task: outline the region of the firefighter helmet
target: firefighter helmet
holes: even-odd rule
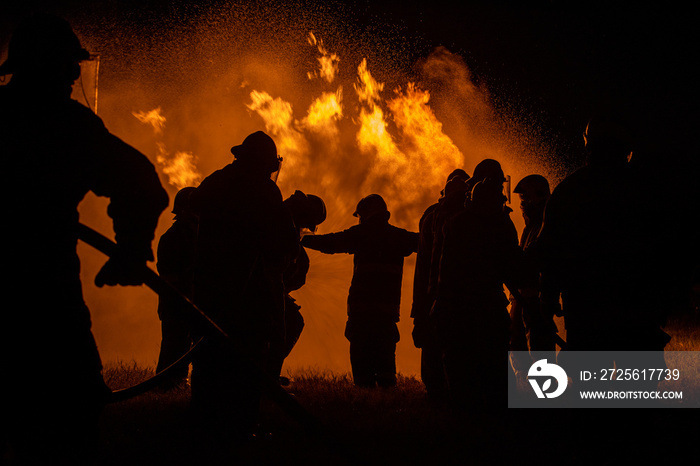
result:
[[[460,193],[464,195],[468,192],[468,187],[467,180],[459,176],[456,176],[449,180],[445,186],[444,191],[444,196],[449,196],[455,193]]]
[[[172,214],[179,215],[185,213],[189,210],[189,203],[191,194],[197,189],[193,187],[185,187],[178,191],[175,196],[173,203],[173,207]]]
[[[325,221],[327,213],[325,203],[320,197],[310,194],[306,194],[299,190],[297,190],[283,202],[291,214],[296,226],[300,228],[305,228],[311,231],[315,231],[318,225]]]
[[[446,183],[448,183],[454,178],[460,178],[466,181],[470,179],[470,177],[466,172],[465,170],[459,168],[454,170],[448,175]]]
[[[353,216],[366,220],[378,214],[384,213],[388,213],[388,209],[385,201],[379,194],[370,194],[359,201]]]
[[[503,186],[500,179],[487,178],[476,183],[472,189],[471,196],[471,201],[472,205],[482,211],[497,211],[502,210],[506,198],[503,193]]]
[[[276,145],[273,139],[268,135],[262,131],[257,131],[247,136],[244,140],[242,144],[232,147],[231,152],[236,159],[255,166],[270,174],[278,170],[280,165],[281,159],[278,155]]]
[[[307,206],[308,222],[314,228],[308,228],[313,231],[314,231],[317,226],[325,221],[327,215],[326,206],[323,200],[318,196],[310,194],[307,194]]]
[[[517,184],[513,191],[515,193],[522,194],[529,190],[535,194],[542,197],[550,195],[550,187],[548,181],[543,175],[533,174],[525,177]]]
[[[51,14],[37,14],[30,17],[20,24],[14,32],[9,42],[7,59],[0,67],[0,75],[14,74],[17,70],[40,67],[47,64],[77,63],[90,58],[89,52],[82,47],[78,38],[67,21]]]
[[[475,166],[472,178],[474,183],[484,180],[488,178],[501,182],[505,182],[506,180],[503,170],[499,162],[493,159],[485,159]]]

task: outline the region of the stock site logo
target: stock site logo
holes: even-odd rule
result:
[[[547,362],[547,359],[542,359],[535,362],[528,371],[528,380],[538,398],[555,398],[561,395],[567,387],[568,382],[566,372],[560,366]],[[552,380],[556,380],[556,387],[552,392]]]

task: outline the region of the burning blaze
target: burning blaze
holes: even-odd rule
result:
[[[196,186],[201,182],[202,178],[196,167],[197,159],[191,152],[176,152],[173,156],[169,155],[165,149],[165,145],[158,142],[158,153],[156,159],[162,168],[162,172],[168,176],[170,184],[174,186],[179,190],[186,187]]]
[[[308,110],[307,115],[303,122],[305,127],[313,131],[331,136],[337,136],[338,130],[336,122],[343,118],[342,93],[342,86],[334,93],[324,93],[312,103]]]
[[[311,72],[307,73],[308,79],[312,79],[319,77],[323,79],[329,83],[333,82],[338,72],[338,66],[340,59],[338,55],[334,53],[329,53],[323,45],[322,41],[317,39],[314,34],[310,32],[307,40],[310,45],[316,46],[321,56],[317,58],[319,65],[319,70],[316,72]]]
[[[251,90],[245,107],[263,120],[266,131],[274,138],[284,163],[278,182],[283,191],[297,189],[303,179],[306,186],[312,177],[321,189],[338,184],[338,178],[349,177],[351,171],[360,178],[354,185],[354,193],[318,192],[330,202],[337,204],[338,211],[345,211],[339,204],[353,204],[369,193],[375,192],[384,196],[394,215],[394,220],[402,226],[413,229],[424,208],[436,198],[448,173],[465,164],[464,156],[442,129],[442,124],[429,106],[430,93],[412,82],[394,90],[393,97],[387,101],[382,95],[386,84],[375,79],[370,71],[367,59],[362,58],[352,84],[357,101],[344,102],[343,85],[339,84],[334,92],[323,91],[311,100],[304,115],[297,117],[291,102],[280,96],[274,96],[264,90]],[[171,184],[179,189],[198,184],[202,178],[197,169],[197,158],[190,152],[179,151],[172,155],[167,151],[163,142],[159,142],[156,160]],[[339,78],[339,55],[330,52],[312,31],[306,41],[319,52],[317,71],[306,73],[309,79],[319,78],[331,85]],[[166,120],[160,108],[132,114],[141,122],[152,126],[155,135],[162,136]]]
[[[425,206],[424,190],[428,188],[433,192],[438,192],[444,182],[446,174],[457,167],[463,167],[464,157],[448,136],[443,133],[442,126],[428,105],[430,93],[409,82],[405,90],[399,88],[395,90],[396,97],[385,102],[400,137],[397,143],[387,130],[388,124],[380,104],[380,93],[385,86],[373,79],[367,67],[367,63],[363,60],[358,69],[359,84],[355,85],[359,100],[365,103],[360,115],[360,129],[357,135],[358,147],[365,153],[374,154],[376,168],[367,180],[367,184],[372,185],[380,183],[385,186],[389,197],[414,210]]]
[[[351,204],[373,191],[382,194],[396,213],[395,220],[407,228],[413,228],[423,209],[434,199],[441,188],[448,173],[464,164],[464,158],[457,147],[442,130],[442,125],[428,105],[430,93],[409,82],[405,88],[396,88],[394,98],[386,102],[381,95],[385,85],[372,76],[366,59],[361,59],[353,85],[357,99],[355,104],[343,102],[343,85],[338,85],[336,92],[323,92],[312,100],[303,119],[295,118],[293,105],[281,97],[274,97],[264,91],[252,90],[247,108],[263,119],[266,129],[277,142],[279,152],[286,159],[280,182],[281,187],[307,176],[313,163],[319,166],[319,155],[311,152],[315,142],[322,139],[326,170],[312,174],[318,178],[321,186],[331,186],[332,180],[349,175],[343,161],[349,161],[356,166],[361,166],[363,175],[354,198],[343,198],[342,202]],[[322,56],[319,60],[320,71],[309,73],[309,77],[321,76],[330,84],[336,78],[338,58],[327,51],[313,34],[309,34],[309,44],[317,46]],[[391,121],[396,129],[396,138],[390,131]],[[356,112],[349,115],[348,105]]]
[[[159,172],[176,189],[199,184],[203,176],[231,162],[230,147],[261,128],[273,138],[284,161],[277,182],[284,198],[297,189],[320,196],[326,202],[328,218],[319,228],[319,233],[338,231],[358,222],[352,215],[358,201],[372,192],[382,195],[388,204],[393,224],[416,232],[422,212],[436,201],[450,171],[461,167],[471,174],[475,165],[484,158],[496,158],[515,181],[530,173],[549,174],[541,165],[532,163],[532,148],[547,155],[541,141],[525,141],[500,126],[485,90],[474,84],[464,60],[441,47],[415,66],[416,77],[404,80],[403,70],[376,54],[354,55],[360,47],[352,47],[347,57],[335,53],[315,34],[295,23],[298,35],[270,35],[267,23],[256,39],[264,45],[273,40],[274,50],[229,40],[229,31],[202,30],[195,43],[206,45],[201,54],[186,55],[191,68],[183,69],[182,55],[170,55],[157,62],[170,67],[159,71],[150,87],[143,83],[106,81],[101,93],[101,113],[115,112],[110,118],[121,122],[120,104],[155,101],[179,117],[166,120],[161,108],[135,112],[130,123],[147,129],[140,151],[155,145],[154,158]],[[352,257],[345,255],[326,255],[310,251],[311,265],[305,286],[294,292],[308,325],[286,364],[288,368],[312,366],[348,371],[347,341],[343,338],[347,293],[352,273]],[[154,297],[146,291],[146,297],[128,295],[129,309],[139,309],[138,320],[149,314],[154,322],[140,334],[121,326],[122,317],[131,311],[111,312],[117,305],[117,299],[102,303],[104,290],[95,290],[86,282],[87,298],[95,312],[95,327],[107,360],[114,357],[110,350],[126,360],[135,357],[126,348],[124,336],[134,335],[132,346],[139,348],[147,365],[157,356],[160,331],[157,315],[139,311],[156,306]],[[420,355],[412,345],[410,312],[413,268],[409,257],[404,270],[397,365],[402,373],[418,374]],[[163,216],[156,239],[170,226],[170,218]],[[183,76],[163,86],[162,77],[167,70],[169,76]],[[299,73],[297,65],[310,55],[308,68]],[[104,264],[102,256],[93,261],[95,272]],[[521,216],[512,214],[517,226]],[[84,205],[85,219],[91,206]],[[139,54],[138,46],[128,53]]]
[[[369,72],[365,58],[358,67],[358,83],[354,85],[360,103],[364,104],[361,108],[359,118],[359,129],[356,136],[359,150],[373,158],[375,168],[364,182],[369,185],[380,184],[390,185],[389,181],[399,175],[406,160],[405,156],[400,152],[393,139],[387,130],[387,124],[384,113],[380,105],[381,100],[380,93],[385,85],[376,81]]]
[[[250,95],[252,101],[246,108],[258,113],[265,123],[266,130],[275,140],[279,154],[284,158],[284,170],[280,173],[296,170],[303,169],[304,154],[308,152],[307,144],[303,135],[296,128],[291,104],[278,97],[274,98],[266,92],[260,92],[253,90]]]
[[[364,58],[358,67],[358,79],[359,83],[356,83],[354,87],[361,103],[365,103],[372,106],[380,100],[380,92],[384,89],[384,84],[376,81],[371,75],[368,69],[367,60]]]
[[[139,111],[141,112],[132,112],[133,116],[142,123],[152,125],[155,135],[161,135],[165,126],[166,118],[162,115],[160,106],[158,108],[151,110],[147,112]]]
[[[420,197],[414,194],[420,191],[409,189],[414,186],[428,185],[435,192],[439,191],[444,183],[446,175],[456,168],[464,166],[464,156],[449,137],[442,130],[442,125],[428,105],[430,96],[428,92],[420,89],[414,83],[409,83],[405,91],[397,89],[395,98],[389,101],[388,105],[398,130],[402,137],[402,144],[405,161],[404,175],[394,187],[410,197],[403,199],[407,202],[413,202],[420,206]]]
[[[202,176],[196,168],[197,158],[190,152],[177,151],[174,155],[170,155],[166,149],[165,143],[161,142],[156,142],[157,148],[156,161],[162,168],[162,172],[168,176],[168,182],[179,190],[185,187],[196,186],[201,182]],[[166,119],[162,114],[161,107],[145,112],[132,112],[133,116],[142,123],[152,125],[155,135],[162,135],[165,125]]]

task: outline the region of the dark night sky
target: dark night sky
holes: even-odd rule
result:
[[[506,107],[558,135],[564,158],[568,152],[580,149],[582,127],[597,104],[612,97],[636,116],[643,116],[646,132],[653,128],[681,145],[682,150],[693,150],[692,132],[696,126],[693,110],[697,102],[697,73],[695,69],[698,13],[687,3],[665,6],[619,2],[580,2],[545,0],[530,2],[430,0],[422,1],[355,0],[347,10],[353,13],[349,21],[381,28],[383,24],[390,24],[412,44],[416,60],[440,44],[465,58],[476,79],[488,86],[497,105]],[[98,3],[78,1],[6,1],[0,9],[0,26],[4,36],[9,24],[22,14],[35,9],[68,10]],[[215,1],[208,2],[105,0],[101,3],[114,9],[139,7],[150,14],[171,14],[177,7],[222,3]],[[300,9],[321,5],[332,9],[335,2],[297,0]],[[263,8],[275,8],[275,2],[255,2]]]
[[[429,42],[443,45],[464,56],[473,72],[499,93],[502,100],[518,106],[521,111],[535,117],[578,143],[582,125],[598,104],[610,100],[621,102],[637,114],[664,112],[664,121],[676,117],[691,130],[696,126],[689,118],[697,100],[696,45],[698,41],[697,13],[686,6],[666,8],[631,3],[614,6],[592,2],[540,1],[536,2],[451,2],[436,0],[422,3],[411,3],[403,14],[389,2],[366,2],[388,16],[397,15],[408,30],[423,31]],[[663,111],[669,105],[674,111]]]

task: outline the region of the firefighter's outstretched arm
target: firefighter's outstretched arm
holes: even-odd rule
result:
[[[302,246],[328,254],[345,253],[354,254],[355,234],[355,230],[352,228],[339,232],[320,235],[307,235],[302,238]]]

